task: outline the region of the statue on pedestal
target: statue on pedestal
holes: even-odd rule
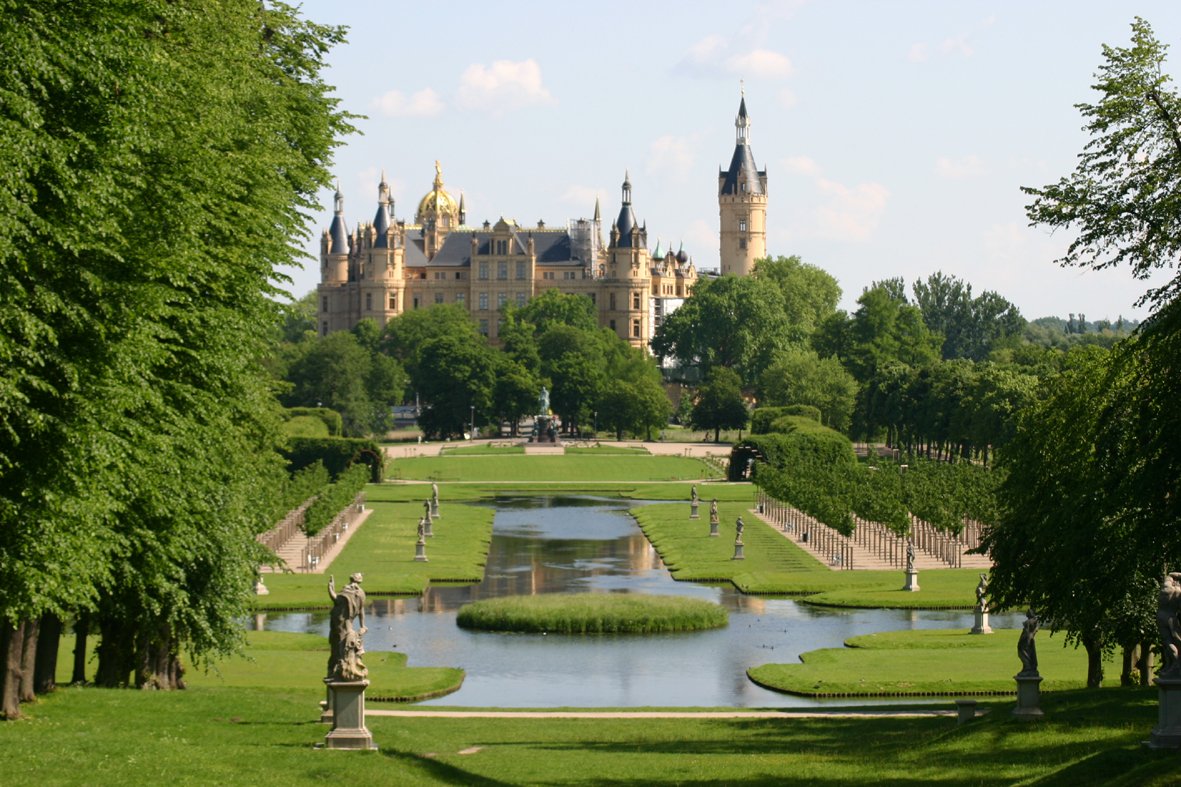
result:
[[[364,621],[365,594],[360,585],[363,579],[361,573],[353,573],[349,583],[338,593],[335,588],[334,577],[330,576],[328,584],[328,592],[333,604],[330,620],[329,636],[330,654],[328,664],[328,679],[340,681],[358,681],[367,678],[367,669],[360,658],[364,654],[363,636],[367,631]],[[353,627],[353,619],[358,619],[359,629]]]
[[[710,511],[710,524],[717,524],[719,520],[719,515],[717,501],[715,497],[711,502]]]
[[[539,407],[538,414],[543,415],[548,415],[550,410],[550,395],[548,389],[543,385],[539,394]]]
[[[986,613],[989,611],[987,599],[987,593],[988,579],[987,574],[982,573],[978,584],[975,591],[977,599],[977,609],[979,612]]]
[[[1023,666],[1018,676],[1028,677],[1039,676],[1036,649],[1035,637],[1039,627],[1039,621],[1033,610],[1029,609],[1020,634],[1017,645],[1017,652]]]
[[[915,550],[912,542],[908,540],[906,548],[906,572],[914,572]]]
[[[1163,578],[1160,591],[1157,618],[1161,641],[1162,665],[1159,675],[1171,677],[1181,676],[1181,621],[1181,572],[1172,572]]]

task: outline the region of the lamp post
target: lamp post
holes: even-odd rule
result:
[[[470,407],[471,419],[470,417],[471,425],[471,429],[470,433],[471,437],[470,439],[474,440],[476,435],[475,434],[474,406],[475,405],[471,405]]]

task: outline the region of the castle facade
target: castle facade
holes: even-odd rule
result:
[[[699,273],[685,251],[649,251],[647,227],[635,218],[630,178],[626,176],[621,188],[621,207],[604,243],[599,203],[595,204],[593,218],[571,220],[563,226],[522,226],[504,218],[470,227],[463,195],[458,201],[445,189],[438,161],[433,186],[419,202],[412,221],[398,220],[384,175],[378,186],[376,211],[372,222],[356,224],[351,232],[346,225],[342,193],[336,192],[333,220],[321,237],[318,321],[320,335],[351,328],[367,317],[383,325],[403,312],[439,304],[458,304],[468,308],[484,336],[496,343],[501,315],[508,306],[518,307],[548,289],[585,296],[592,301],[600,323],[634,346],[646,348],[662,319],[688,297]],[[730,169],[719,173],[722,273],[749,274],[755,259],[765,256],[766,172],[757,170],[747,142],[749,122],[743,97],[737,121],[738,141]]]

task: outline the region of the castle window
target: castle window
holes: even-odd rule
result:
[[[482,336],[488,337],[489,332],[489,320],[485,318],[479,320],[479,330]]]
[[[555,277],[555,273],[552,271],[544,271],[543,274],[543,279],[548,280],[553,280]]]
[[[495,243],[495,253],[498,255],[508,255],[508,244],[507,240],[496,240]]]
[[[322,311],[327,312],[329,309],[329,300],[327,296],[322,297]]]
[[[616,322],[613,318],[609,322],[609,326],[612,331],[616,331]]]
[[[465,303],[465,293],[461,292],[457,292],[455,296],[455,303],[462,305]]]
[[[501,292],[497,294],[497,305],[498,309],[503,309],[507,303],[508,297],[508,293]]]
[[[747,232],[747,221],[745,217],[739,219],[738,226],[738,230],[741,232]]]
[[[739,238],[739,249],[745,250],[747,247],[747,238]]]
[[[610,292],[609,295],[609,303],[608,308],[612,311],[616,309],[616,296],[614,292]],[[611,327],[614,327],[613,323]]]
[[[576,271],[565,271],[564,274],[564,279],[568,280],[572,280],[576,279]]]
[[[327,321],[323,321],[321,327],[321,336],[327,336],[329,332],[329,325]]]
[[[638,319],[632,319],[632,338],[640,338],[641,325],[641,321]]]
[[[488,293],[485,291],[478,293],[478,301],[480,310],[487,310],[489,302]]]
[[[516,292],[516,305],[519,307],[523,307],[526,303],[526,292]]]
[[[456,280],[460,280],[463,278],[462,274],[463,273],[459,271],[455,272],[455,278]]]
[[[412,308],[416,311],[419,307],[419,299],[418,295],[413,297]]]
[[[372,293],[366,293],[365,300],[365,311],[372,311]]]
[[[525,280],[527,272],[527,263],[519,260],[516,264],[516,280]]]
[[[397,297],[396,293],[390,293],[388,302],[389,306],[388,305],[389,310],[397,310]]]
[[[508,280],[508,262],[499,262],[497,265],[497,280]]]
[[[488,262],[484,261],[479,262],[478,275],[479,280],[485,281],[489,279],[489,267]]]
[[[434,294],[434,304],[444,304],[444,295],[441,291]]]
[[[641,308],[641,302],[640,304],[641,297],[639,292],[633,292],[632,297],[632,309],[637,310]]]

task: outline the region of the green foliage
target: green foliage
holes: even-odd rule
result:
[[[289,512],[316,495],[330,483],[329,472],[319,460],[292,473],[281,486],[277,507],[271,517],[272,522],[276,522]]]
[[[598,331],[598,323],[594,303],[585,295],[565,294],[555,288],[551,288],[532,298],[523,307],[510,309],[513,316],[532,327],[534,335],[539,337],[552,327],[560,325],[592,333]]]
[[[752,434],[763,434],[775,432],[784,432],[793,430],[792,421],[779,421],[785,417],[804,417],[818,422],[822,421],[819,409],[811,405],[797,405],[771,407],[767,406],[755,408],[751,414],[751,428]]]
[[[357,438],[297,438],[290,440],[283,453],[288,463],[289,472],[293,473],[318,462],[322,464],[334,478],[340,477],[351,465],[362,461],[370,468],[370,481],[377,482],[383,478],[384,453],[375,441]]]
[[[272,503],[259,495],[283,477],[274,446],[280,422],[263,364],[278,318],[278,267],[292,263],[317,193],[328,181],[326,163],[348,124],[320,78],[324,54],[342,38],[340,30],[305,23],[287,6],[228,0],[200,3],[147,1],[133,4],[87,3],[9,7],[0,22],[0,47],[9,66],[0,76],[0,170],[7,174],[0,189],[0,392],[0,617],[12,622],[51,610],[65,616],[91,610],[105,636],[97,673],[100,683],[175,686],[175,663],[182,646],[199,658],[234,646],[259,553],[253,537],[267,526]]]
[[[355,464],[319,492],[315,500],[308,508],[305,514],[304,531],[307,535],[314,535],[330,524],[334,518],[352,502],[370,480],[370,468],[364,464]]]
[[[692,428],[706,430],[714,429],[716,443],[719,439],[719,432],[723,429],[745,429],[749,415],[742,395],[740,378],[736,372],[726,367],[717,367],[710,372],[705,382],[698,390],[691,416]]]
[[[835,430],[845,432],[850,428],[858,384],[835,357],[821,358],[812,349],[792,348],[778,353],[759,379],[760,400],[770,406],[800,405],[813,407],[820,416],[818,420]]]
[[[1021,189],[1035,198],[1025,209],[1031,223],[1072,229],[1072,242],[1058,263],[1098,269],[1128,265],[1137,278],[1146,278],[1159,267],[1172,265],[1181,250],[1181,137],[1178,133],[1181,101],[1164,68],[1167,46],[1156,39],[1148,22],[1138,17],[1131,23],[1132,37],[1130,47],[1103,46],[1103,58],[1093,89],[1100,94],[1097,103],[1077,103],[1091,138],[1079,155],[1074,172],[1047,187]],[[1176,275],[1168,283],[1147,293],[1144,299],[1160,306],[1181,294],[1181,280]]]
[[[1021,334],[1026,322],[1016,307],[997,293],[988,290],[973,299],[971,285],[955,277],[936,272],[923,281],[914,282],[912,289],[925,324],[934,333],[942,338],[941,355],[943,359],[966,358],[978,361],[986,359],[992,350]]]
[[[315,408],[293,407],[284,409],[284,415],[288,420],[300,417],[314,417],[322,422],[327,432],[324,436],[337,437],[342,435],[343,422],[340,413],[329,408],[319,407]]]
[[[635,594],[579,593],[497,597],[466,604],[458,610],[456,622],[461,628],[511,632],[575,634],[646,634],[696,631],[725,627],[729,621],[725,608],[712,602],[684,597]]]

